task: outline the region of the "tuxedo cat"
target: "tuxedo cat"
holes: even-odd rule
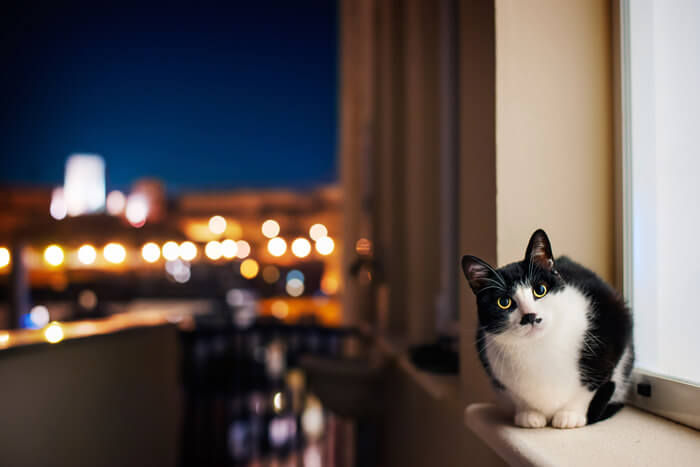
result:
[[[542,428],[549,422],[555,428],[575,428],[606,418],[622,406],[629,383],[629,378],[634,358],[631,314],[620,295],[591,271],[565,257],[554,259],[549,239],[543,230],[537,230],[530,239],[524,260],[496,269],[474,256],[463,256],[462,262],[463,271],[476,297],[478,310],[477,348],[481,362],[495,387],[507,395],[515,405],[515,424],[522,427]]]

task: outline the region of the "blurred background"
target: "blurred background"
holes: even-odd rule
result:
[[[696,23],[678,29],[671,8],[652,22],[637,18],[631,37],[625,1],[399,0],[267,1],[255,2],[9,3],[0,16],[0,371],[0,464],[15,466],[84,465],[225,466],[426,466],[503,465],[503,460],[464,425],[465,406],[494,398],[474,348],[477,306],[458,269],[461,254],[474,254],[498,266],[521,259],[529,235],[538,227],[547,230],[556,255],[569,254],[631,297],[650,290],[666,276],[675,278],[663,294],[685,299],[676,275],[637,275],[633,285],[631,271],[649,271],[640,244],[677,244],[643,236],[656,221],[641,204],[631,218],[632,199],[656,206],[657,187],[697,185],[666,183],[694,173],[691,131],[656,138],[667,163],[633,135],[655,135],[648,100],[670,115],[688,115],[691,99],[666,99],[677,87],[669,76],[688,76],[682,57],[695,55],[686,38]],[[651,29],[661,27],[680,35],[653,53],[670,58],[664,69],[642,66],[635,76],[662,76],[630,94],[626,55],[649,57]],[[636,348],[654,350],[658,309],[634,317],[646,330]],[[626,173],[633,155],[636,166],[678,170],[656,184],[628,183],[657,172]],[[692,235],[682,201],[663,224]],[[664,342],[690,342],[692,326],[677,326]],[[645,127],[631,133],[628,97]],[[690,191],[677,199],[697,199]]]

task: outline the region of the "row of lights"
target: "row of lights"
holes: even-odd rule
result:
[[[272,219],[267,219],[262,225],[261,229],[264,236],[268,238],[267,249],[270,254],[275,257],[281,257],[287,252],[287,243],[279,234],[281,229],[278,222]],[[334,241],[328,235],[327,228],[322,224],[313,224],[309,230],[309,236],[315,243],[316,251],[320,254],[325,256],[331,254],[334,249]],[[310,242],[306,238],[300,237],[292,241],[291,246],[291,250],[294,255],[300,258],[305,258],[311,253],[312,247]]]

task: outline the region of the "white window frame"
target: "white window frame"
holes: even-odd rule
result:
[[[653,76],[653,56],[648,52],[652,47],[630,46],[631,32],[645,22],[650,23],[653,12],[653,0],[617,0],[614,4],[614,14],[613,29],[615,49],[613,55],[616,62],[616,101],[618,176],[618,190],[622,228],[617,231],[622,238],[618,244],[622,246],[621,269],[625,297],[632,301],[635,280],[633,266],[633,253],[636,243],[655,242],[654,229],[637,229],[646,238],[634,238],[632,234],[634,222],[654,223],[654,215],[642,221],[634,218],[635,204],[633,197],[633,174],[647,173],[653,169],[640,160],[634,161],[631,154],[654,150],[654,107],[635,111],[633,121],[631,103],[645,101],[639,98],[652,90],[648,88],[654,84],[651,79],[631,80],[632,76]],[[639,408],[700,430],[700,388],[697,384],[635,368],[632,375],[633,381],[628,398],[629,403]],[[655,186],[646,189],[650,196],[655,196]],[[649,261],[653,268],[656,259],[652,256]],[[656,295],[652,293],[649,299],[653,301]],[[629,7],[634,1],[634,11]],[[645,333],[646,329],[634,329]],[[654,335],[649,335],[648,339],[654,339]],[[630,303],[633,310],[635,303]]]

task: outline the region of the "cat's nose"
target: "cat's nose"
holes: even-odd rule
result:
[[[533,326],[536,322],[538,323],[542,321],[542,319],[536,317],[538,316],[534,313],[527,313],[522,316],[520,324],[523,325],[532,324]]]

